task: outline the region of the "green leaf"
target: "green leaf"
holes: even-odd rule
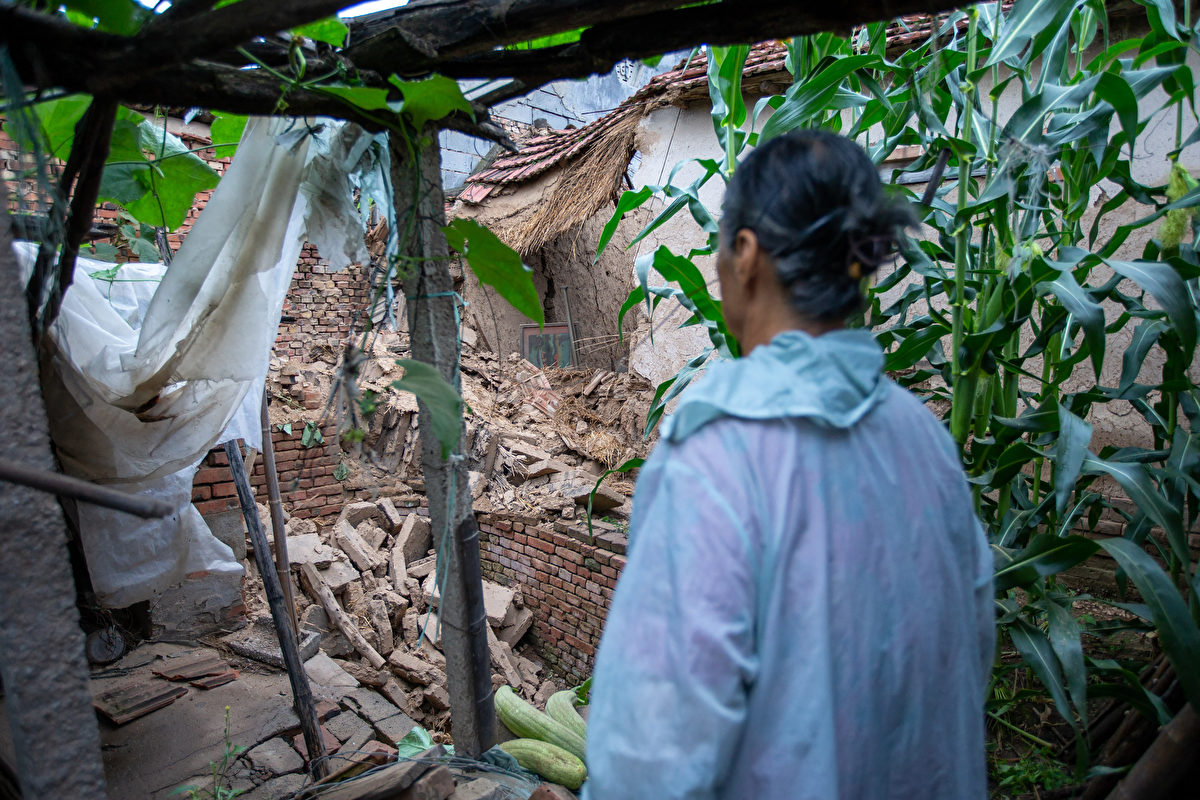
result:
[[[1004,20],[998,37],[987,60],[982,66],[987,67],[1017,56],[1036,35],[1051,24],[1060,13],[1064,5],[1070,5],[1060,0],[1016,0],[1011,10]]]
[[[65,161],[70,152],[76,126],[87,110],[91,102],[91,97],[86,95],[72,95],[30,106],[30,113],[36,118],[41,132],[45,139],[45,146],[50,156]],[[44,143],[28,141],[20,129],[7,120],[3,129],[21,147],[28,150],[41,149]]]
[[[388,81],[400,90],[403,96],[402,112],[410,118],[415,129],[420,132],[427,121],[440,119],[456,111],[462,111],[474,120],[474,112],[470,104],[463,95],[457,83],[452,79],[439,75],[416,81],[403,81],[393,74]]]
[[[1075,487],[1084,459],[1087,455],[1092,433],[1091,424],[1072,413],[1064,405],[1059,405],[1058,410],[1059,432],[1052,451],[1054,462],[1054,487],[1056,498],[1056,510],[1060,515],[1065,511]]]
[[[885,370],[896,371],[908,369],[926,357],[936,344],[944,337],[951,333],[950,328],[939,323],[935,323],[909,333],[902,338],[898,346],[894,351],[887,353],[886,358]]]
[[[1009,629],[1010,637],[1022,656],[1049,692],[1061,716],[1075,728],[1077,724],[1063,687],[1063,681],[1059,661],[1050,642],[1045,634],[1022,619],[1018,619]]]
[[[411,392],[424,405],[432,420],[432,432],[441,446],[441,457],[446,460],[458,442],[462,426],[463,400],[453,386],[447,382],[436,368],[426,363],[409,359],[401,359],[395,363],[404,369],[404,376],[390,385],[397,390]]]
[[[146,20],[152,16],[150,9],[132,0],[66,0],[61,5],[68,10],[76,12],[90,19],[96,19],[98,30],[125,36],[130,36],[138,32]]]
[[[1188,563],[1190,557],[1186,539],[1183,529],[1181,511],[1169,502],[1158,490],[1144,464],[1123,462],[1100,458],[1090,454],[1084,457],[1083,474],[1103,474],[1115,479],[1139,510],[1165,531],[1175,554],[1183,563]]]
[[[490,285],[519,312],[542,325],[545,320],[540,298],[532,280],[532,270],[524,265],[519,254],[505,244],[489,230],[473,220],[458,218],[442,229],[450,246],[465,256],[468,264],[481,283]]]
[[[784,103],[765,123],[758,139],[760,144],[781,134],[811,123],[814,116],[823,112],[824,108],[836,95],[840,84],[854,71],[872,66],[880,60],[875,55],[840,56],[818,73],[802,81],[795,82],[786,93]]]
[[[740,151],[739,142],[744,145],[744,137],[739,140],[738,133],[746,118],[747,111],[741,87],[743,68],[749,52],[749,45],[741,45],[729,47],[710,47],[708,63],[709,92],[712,105],[711,112],[715,133],[725,155],[725,169],[731,170]]]
[[[1045,605],[1048,623],[1047,630],[1048,638],[1062,668],[1070,697],[1075,708],[1086,726],[1087,700],[1087,684],[1088,676],[1082,646],[1080,628],[1068,609],[1047,598]]]
[[[173,231],[184,222],[195,201],[195,195],[199,192],[214,188],[219,180],[219,175],[193,152],[176,136],[166,132],[151,121],[142,119],[138,126],[141,148],[150,152],[155,157],[149,169],[134,172],[133,176],[146,190],[139,200],[125,204],[125,209],[138,221],[154,227],[165,227]]]
[[[1123,277],[1133,280],[1144,290],[1150,293],[1165,310],[1179,337],[1185,352],[1190,357],[1196,347],[1197,335],[1195,309],[1184,281],[1170,265],[1158,262],[1142,261],[1119,261],[1105,258],[1105,263]]]
[[[350,472],[349,467],[343,462],[336,466],[333,472],[334,479],[340,482],[345,480],[349,476]]]
[[[576,29],[507,45],[504,49],[513,50],[533,50],[578,42],[587,27],[581,27]]]
[[[1039,534],[1033,538],[1025,549],[1011,556],[1003,551],[996,550],[999,565],[994,574],[995,591],[999,594],[1015,587],[1025,587],[1031,584],[1038,578],[1059,573],[1085,560],[1096,552],[1097,544],[1092,540],[1076,535],[1058,537],[1051,534]]]
[[[1148,16],[1152,26],[1156,32],[1165,34],[1177,40],[1180,39],[1173,0],[1135,0],[1141,5],[1145,6],[1148,10]]]
[[[219,158],[234,156],[248,122],[248,116],[218,112],[214,112],[215,119],[211,126],[210,132],[215,154]]]
[[[624,215],[644,204],[654,194],[649,186],[645,186],[636,192],[629,190],[625,191],[619,200],[614,212],[602,230],[593,264],[598,263],[599,258],[611,239]]]
[[[310,421],[305,423],[301,438],[301,445],[305,448],[310,448],[318,444],[324,443],[324,438],[319,426],[314,422]]]
[[[1064,268],[1054,280],[1037,284],[1039,291],[1048,291],[1054,294],[1063,305],[1081,325],[1084,331],[1085,338],[1089,345],[1094,374],[1099,378],[1103,365],[1103,360],[1106,347],[1105,319],[1103,309],[1079,284],[1070,269]]]
[[[1186,695],[1193,705],[1200,705],[1200,631],[1188,611],[1187,604],[1158,564],[1136,544],[1124,538],[1109,538],[1099,544],[1113,557],[1138,589],[1151,613],[1163,648],[1174,667]]]
[[[1153,347],[1161,334],[1169,329],[1165,321],[1157,319],[1148,319],[1142,321],[1134,330],[1130,343],[1123,354],[1121,379],[1117,390],[1118,394],[1122,394],[1135,384],[1149,350]]]
[[[324,93],[334,95],[341,98],[350,104],[366,110],[390,110],[387,89],[358,86],[324,85],[318,87]]]
[[[1095,90],[1095,95],[1108,103],[1116,112],[1127,142],[1131,147],[1136,140],[1139,123],[1139,111],[1136,97],[1132,88],[1126,80],[1115,73],[1107,72],[1101,74]]]
[[[329,17],[292,29],[293,34],[305,37],[313,40],[327,43],[336,48],[343,47],[349,34],[348,26],[336,17]]]

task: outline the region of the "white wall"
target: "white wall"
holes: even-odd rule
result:
[[[720,157],[707,103],[684,109],[667,107],[656,111],[643,120],[639,143],[642,161],[632,180],[636,188],[664,182],[675,164],[684,159]],[[701,328],[677,329],[688,316],[677,304],[664,302],[654,316],[652,341],[650,324],[643,322],[631,338],[630,367],[656,384],[671,377],[709,342]],[[1159,114],[1138,139],[1132,170],[1136,180],[1151,185],[1164,183],[1170,166],[1165,155],[1175,147],[1175,114]],[[1144,444],[1145,424],[1133,407],[1123,401],[1100,406],[1090,419],[1095,428],[1093,450],[1106,445]],[[635,257],[665,244],[681,255],[704,243],[702,234],[685,209],[636,246]],[[1118,383],[1122,356],[1131,339],[1133,323],[1109,338],[1101,381],[1109,386]],[[1107,216],[1100,227],[1099,246],[1121,225],[1149,214],[1152,208],[1133,202]],[[1121,259],[1139,259],[1147,242],[1155,235],[1157,224],[1134,232],[1115,256]],[[1093,193],[1091,209],[1083,224],[1086,233],[1099,207],[1121,190],[1105,179]],[[703,202],[716,213],[724,190],[721,178],[713,178],[702,193]],[[1000,100],[999,117],[1005,120],[1020,103],[1019,93],[1011,84]],[[1161,371],[1161,351],[1152,351],[1142,371],[1142,382],[1155,382]],[[709,282],[714,295],[719,294],[714,257],[696,258],[696,263]],[[1140,105],[1143,120],[1165,103],[1165,93],[1160,89],[1149,94]],[[1180,161],[1195,175],[1200,175],[1200,143],[1184,150]],[[1093,380],[1090,364],[1079,366],[1068,387],[1076,391]],[[675,185],[687,185],[701,170],[692,163],[676,174]],[[1185,112],[1184,138],[1196,128],[1196,122]],[[1121,313],[1115,305],[1105,309],[1110,323]],[[653,214],[664,206],[657,197],[648,203]],[[626,219],[630,238],[641,223]],[[1194,69],[1200,65],[1200,57],[1191,52],[1188,59]],[[1122,291],[1135,292],[1134,284],[1127,282]],[[1192,369],[1200,378],[1200,360]],[[919,194],[923,185],[909,187]]]

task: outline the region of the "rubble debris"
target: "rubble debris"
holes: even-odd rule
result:
[[[348,691],[343,697],[359,714],[369,722],[384,742],[400,742],[417,723],[388,700],[369,689],[361,688]]]
[[[410,513],[406,518],[400,531],[396,536],[396,541],[394,546],[402,550],[406,563],[413,563],[423,558],[432,545],[431,526],[428,519],[416,513]]]
[[[320,600],[330,618],[360,653],[376,668],[383,666],[384,660],[374,648],[364,639],[355,622],[343,611],[330,589],[311,565],[303,565],[302,571],[309,593]]]
[[[247,658],[282,669],[285,669],[277,634],[270,616],[260,616],[252,619],[248,626],[225,637],[221,641],[235,653]],[[299,647],[300,659],[306,661],[316,655],[321,639],[320,635],[311,631],[302,633]]]

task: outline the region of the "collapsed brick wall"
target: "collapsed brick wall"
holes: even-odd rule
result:
[[[618,534],[600,534],[593,543],[585,531],[569,528],[559,531],[528,518],[497,514],[479,515],[482,568],[485,579],[520,589],[534,615],[533,642],[541,658],[557,672],[580,681],[591,675],[596,652],[618,578],[626,563],[625,538]]]

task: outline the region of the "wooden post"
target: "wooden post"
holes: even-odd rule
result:
[[[293,693],[294,707],[299,718],[309,758],[311,773],[318,779],[327,774],[326,753],[321,735],[314,701],[298,648],[297,637],[285,608],[282,588],[269,557],[269,545],[259,519],[252,491],[237,441],[228,441],[224,446],[247,528],[250,534],[256,564],[263,582],[285,665]]]
[[[491,747],[494,736],[494,711],[491,698],[490,665],[488,661],[484,615],[477,535],[465,461],[457,452],[448,460],[443,459],[427,407],[419,404],[422,462],[435,547],[447,566],[440,608],[455,753],[475,758]],[[448,248],[441,227],[445,224],[437,130],[429,125],[423,133],[431,142],[414,157],[406,145],[395,134],[391,138],[391,169],[396,201],[397,228],[412,232],[401,240],[408,270],[402,286],[406,296],[413,358],[435,366],[446,380],[458,388],[459,302],[449,270]],[[459,441],[463,435],[463,422],[459,419]]]
[[[289,572],[289,558],[278,477],[271,434],[266,391],[264,386],[261,408],[261,427],[263,464],[275,549],[276,570],[281,584],[293,632],[299,642],[299,628]]]

